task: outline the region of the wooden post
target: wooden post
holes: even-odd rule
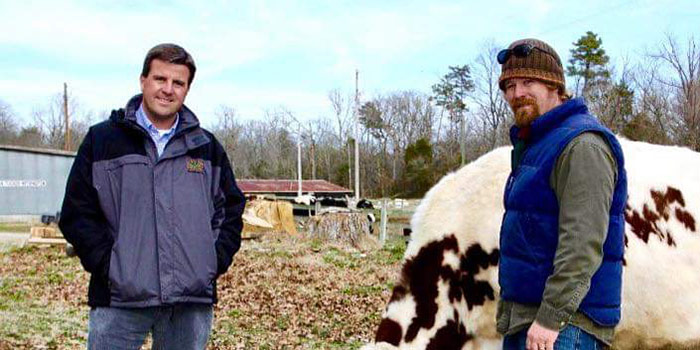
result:
[[[65,129],[64,136],[64,148],[67,152],[71,150],[71,138],[70,121],[68,111],[68,104],[67,87],[67,83],[64,82],[63,108],[64,116]]]
[[[360,198],[359,165],[359,136],[358,132],[359,116],[359,91],[358,80],[359,72],[356,68],[355,80],[356,86],[355,94],[354,123],[354,135],[355,143],[354,147],[355,161],[355,203],[359,202]]]
[[[299,138],[297,144],[297,167],[298,183],[297,196],[300,197],[302,196],[302,175],[301,154],[301,134],[299,134]]]
[[[386,198],[383,198],[382,201],[381,215],[380,226],[380,234],[379,239],[382,246],[383,246],[386,240],[387,232],[387,204],[388,202]]]

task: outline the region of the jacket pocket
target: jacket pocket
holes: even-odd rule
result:
[[[97,163],[94,167],[93,184],[97,190],[101,207],[109,224],[114,241],[110,256],[108,274],[112,302],[126,303],[143,301],[158,297],[159,289],[158,267],[157,263],[152,181],[152,172],[149,161],[145,156],[133,154]]]
[[[190,216],[188,220],[183,220],[183,216],[177,215],[175,235],[176,239],[173,243],[173,257],[176,267],[174,275],[179,287],[175,293],[187,297],[213,297],[213,281],[216,275],[217,262],[214,237],[210,224],[209,217],[200,209],[200,215]]]
[[[119,224],[124,207],[132,207],[135,203],[143,202],[151,183],[151,173],[148,160],[145,156],[139,155],[128,155],[117,158],[93,163],[93,186],[97,192],[101,208],[107,220],[113,228],[115,232],[119,230]]]
[[[122,239],[115,243],[111,253],[109,271],[110,292],[112,301],[123,303],[140,302],[158,298],[160,290],[158,272],[154,242],[148,242],[151,238],[145,236],[142,243],[137,240],[125,239],[126,234],[124,234]]]

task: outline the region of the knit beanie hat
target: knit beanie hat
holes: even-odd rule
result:
[[[518,57],[511,52],[509,57],[502,65],[501,74],[499,80],[499,86],[501,90],[504,90],[506,80],[512,78],[531,78],[554,84],[563,90],[565,89],[565,81],[563,69],[561,61],[558,55],[554,49],[544,42],[536,39],[524,39],[513,42],[508,48],[510,50],[522,44],[529,44],[535,47],[530,52],[526,57]]]

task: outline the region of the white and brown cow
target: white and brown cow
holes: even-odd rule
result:
[[[494,150],[456,172],[446,176],[426,194],[411,221],[413,232],[406,253],[400,279],[395,287],[376,334],[376,343],[364,345],[363,350],[398,349],[409,350],[500,349],[502,340],[495,327],[496,300],[499,292],[497,280],[499,229],[503,212],[502,191],[509,172],[510,147]],[[618,349],[666,349],[675,348],[700,349],[700,226],[700,154],[686,149],[621,140],[628,174],[629,196],[626,214],[625,253],[622,318],[613,346]]]

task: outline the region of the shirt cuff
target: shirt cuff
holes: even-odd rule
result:
[[[569,322],[573,315],[557,310],[553,307],[545,302],[542,302],[538,310],[535,320],[537,323],[546,328],[552,330],[559,331],[565,327]]]

